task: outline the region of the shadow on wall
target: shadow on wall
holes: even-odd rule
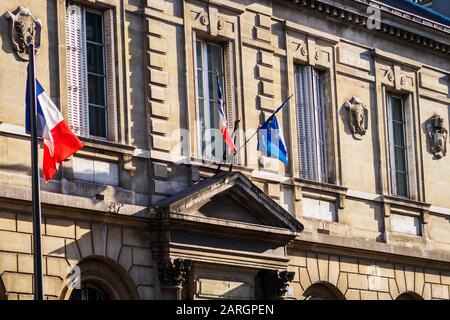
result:
[[[0,300],[7,300],[6,293],[6,291],[2,280],[0,276]]]
[[[1,50],[9,56],[14,56],[15,61],[19,62],[23,61],[18,58],[13,49],[11,45],[10,38],[10,21],[6,19],[4,14],[7,12],[0,12],[0,34],[2,45]],[[11,8],[11,10],[15,10],[17,8]]]

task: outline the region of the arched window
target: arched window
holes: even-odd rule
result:
[[[345,298],[341,292],[336,287],[329,283],[317,283],[310,286],[303,294],[306,300],[345,300]]]
[[[419,295],[417,293],[411,292],[406,292],[401,294],[394,300],[423,300],[423,298]]]
[[[125,270],[121,266],[111,259],[104,257],[89,257],[84,259],[76,266],[78,275],[76,278],[67,281],[66,283],[71,285],[63,288],[60,298],[74,300],[90,300],[99,301],[106,300],[139,299],[139,294],[133,281]],[[73,282],[79,279],[82,283]],[[69,277],[73,277],[72,273]]]
[[[83,282],[80,289],[74,289],[71,294],[69,300],[86,300],[97,301],[110,300],[110,296],[103,290],[101,288],[90,282]]]

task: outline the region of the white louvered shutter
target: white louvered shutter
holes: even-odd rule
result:
[[[417,187],[416,166],[415,145],[414,132],[413,109],[412,98],[412,94],[410,94],[404,99],[404,104],[405,120],[406,124],[405,128],[406,132],[407,154],[408,168],[408,173],[409,195],[411,199],[417,199]]]
[[[233,133],[234,133],[236,116],[235,103],[235,98],[234,71],[233,48],[233,43],[230,41],[225,43],[223,53],[224,51],[224,70],[225,78],[224,93],[225,101],[227,122],[230,134],[235,142],[239,139],[235,139]],[[229,148],[225,147],[227,151],[227,155],[226,159],[233,159],[233,163],[237,164],[239,160],[235,157],[232,157],[232,152]]]
[[[312,67],[308,66],[303,68],[304,76],[304,87],[305,107],[306,114],[305,125],[307,132],[307,136],[308,138],[305,144],[306,148],[309,170],[308,175],[308,179],[313,180],[317,180],[317,160],[316,147],[317,143],[316,136],[316,131],[314,103],[314,97],[312,88],[313,84],[312,79]]]
[[[104,24],[105,46],[105,55],[106,59],[105,63],[106,69],[106,99],[108,135],[108,140],[116,142],[117,140],[117,116],[116,118],[117,110],[116,95],[115,74],[115,56],[114,54],[113,11],[110,9],[105,11],[104,16]]]
[[[308,150],[307,146],[309,139],[308,140],[307,117],[307,109],[305,93],[305,86],[304,71],[302,67],[297,67],[296,72],[296,86],[297,108],[297,119],[299,152],[300,174],[303,179],[309,179],[309,175],[310,169],[308,158]]]
[[[313,88],[316,116],[317,142],[316,146],[317,152],[317,176],[318,174],[317,180],[321,182],[328,182],[328,175],[327,154],[326,131],[326,124],[323,85],[323,79],[321,75],[317,70],[313,69]]]
[[[88,108],[87,73],[85,41],[85,33],[84,12],[80,6],[71,4],[67,7],[66,16],[66,35],[67,65],[68,103],[69,125],[75,134],[85,136],[89,135]]]
[[[233,72],[234,68],[233,57],[232,51],[233,53],[233,46],[231,42],[227,42],[224,47],[224,63],[225,83],[224,94],[226,106],[226,114],[228,125],[229,130],[232,134],[234,127],[235,116],[234,103],[234,74]]]
[[[397,192],[396,172],[395,167],[395,160],[394,153],[395,155],[394,146],[393,126],[392,115],[392,102],[390,96],[387,95],[384,86],[383,89],[383,93],[386,98],[385,99],[387,107],[388,134],[388,141],[389,155],[388,153],[389,158],[391,183],[391,189],[392,194],[396,194]]]
[[[326,128],[324,102],[323,81],[319,72],[310,66],[299,66],[296,71],[297,116],[298,125],[299,147],[299,159],[301,175],[303,179],[313,180],[323,182],[328,182],[328,174],[326,144]]]

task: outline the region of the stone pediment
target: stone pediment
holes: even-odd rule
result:
[[[171,219],[181,219],[186,221],[221,225],[231,227],[243,227],[247,229],[262,230],[275,233],[289,233],[292,237],[303,230],[303,225],[283,208],[255,185],[246,177],[237,171],[232,173],[222,173],[206,179],[187,189],[157,203],[154,207],[159,214]]]

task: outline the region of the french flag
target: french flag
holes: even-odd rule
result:
[[[46,182],[52,179],[62,162],[84,146],[83,144],[70,129],[56,106],[51,100],[40,84],[36,79],[37,113],[37,122],[36,126],[37,132],[37,136],[43,138],[44,143],[43,164],[43,174]],[[30,134],[30,126],[29,109],[30,107],[28,81],[27,80],[26,101],[26,132]]]
[[[237,149],[233,141],[229,132],[228,127],[227,121],[224,109],[224,104],[222,91],[220,86],[219,77],[217,77],[218,95],[218,104],[220,119],[220,129],[223,136],[223,138],[226,144],[236,153]]]

